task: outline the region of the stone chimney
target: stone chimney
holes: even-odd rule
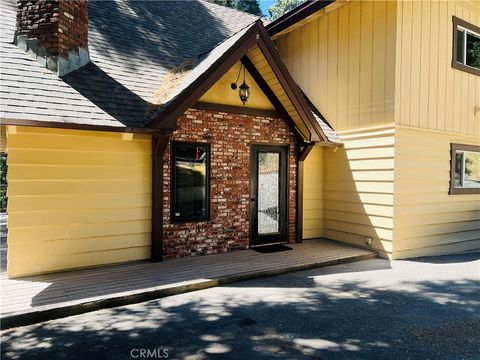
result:
[[[45,67],[59,75],[63,76],[83,66],[89,62],[88,41],[88,0],[17,0],[17,16],[15,37],[14,41],[16,45],[27,53]]]

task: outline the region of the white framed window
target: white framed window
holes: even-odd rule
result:
[[[477,75],[480,75],[480,28],[468,23],[461,19],[453,17],[454,30],[453,37],[453,50],[452,67]]]
[[[451,195],[460,194],[465,194],[480,193],[480,147],[476,146],[459,144],[451,144],[451,170],[450,193]]]

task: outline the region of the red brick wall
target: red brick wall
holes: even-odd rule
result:
[[[283,145],[289,144],[289,212],[288,216],[289,242],[295,242],[296,169],[296,141],[294,135],[283,119],[278,119],[190,109],[177,122],[178,129],[174,133],[172,141],[185,141],[207,143],[211,143],[211,196],[210,221],[176,224],[170,223],[170,181],[171,141],[167,148],[164,157],[164,247],[164,259],[224,252],[249,248],[250,196],[250,144],[258,144],[265,143]]]
[[[78,47],[87,48],[88,44],[88,0],[36,0],[38,1],[19,0],[17,3],[17,35],[24,35],[30,38],[38,39],[39,45],[47,50],[47,55],[52,56],[56,56],[61,55],[67,57],[69,50],[78,50]]]

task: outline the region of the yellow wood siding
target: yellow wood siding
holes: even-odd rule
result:
[[[236,81],[238,76],[237,86],[240,86],[243,81],[243,67],[239,77],[240,63],[238,63],[221,77],[219,81],[212,86],[199,100],[201,102],[213,103],[226,105],[243,106],[243,105],[239,98],[238,90],[231,90],[231,83]],[[245,73],[245,80],[250,89],[250,99],[246,102],[245,107],[263,109],[274,110],[273,106],[253,79],[247,70]]]
[[[415,129],[404,127],[397,127],[395,143],[395,229],[394,258],[401,258],[428,255],[438,255],[465,251],[480,248],[480,194],[448,195],[450,175],[450,143],[458,143],[476,145],[480,145],[480,138],[473,136],[464,136],[452,133],[443,133],[436,131]]]
[[[60,270],[150,258],[151,208],[151,138],[145,135],[8,126],[8,197],[9,228],[8,235],[8,275],[15,277]]]
[[[325,168],[324,233],[325,237],[362,246],[366,246],[366,237],[373,238],[372,247],[385,257],[391,257],[393,236],[393,183],[395,132],[393,127],[381,127],[341,132],[340,135],[346,146],[335,151],[331,149],[325,149]]]
[[[480,199],[478,195],[448,196],[450,142],[477,143],[480,135],[480,77],[451,68],[452,50],[453,15],[480,27],[480,3],[471,1],[435,1],[351,1],[277,38],[277,46],[294,78],[345,141],[345,148],[334,152],[330,149],[324,150],[324,191],[323,230],[324,237],[364,245],[366,236],[374,238],[373,247],[385,256],[398,258],[465,251],[480,247]],[[407,128],[431,130],[416,131]],[[310,180],[306,178],[305,188]]]
[[[311,151],[304,162],[304,195],[303,218],[303,238],[305,239],[321,237],[323,236],[323,211],[324,177],[323,173],[324,167],[323,157],[324,151],[322,147],[316,146]]]
[[[450,132],[461,134],[480,136],[480,77],[451,67],[452,55],[452,41],[453,30],[452,17],[455,16],[480,27],[480,2],[477,6],[465,1],[433,1],[398,1],[398,27],[396,60],[397,64],[397,104],[396,123],[404,126]]]
[[[395,79],[396,17],[396,3],[392,1],[351,1],[276,40],[279,51],[292,75],[302,89],[328,120],[336,130],[348,130],[394,123]]]

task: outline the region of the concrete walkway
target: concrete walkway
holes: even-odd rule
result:
[[[3,272],[1,279],[1,325],[3,329],[111,307],[135,303],[152,299],[216,286],[222,284],[243,280],[269,276],[376,257],[376,253],[326,240],[319,239],[306,241],[301,244],[289,245],[293,250],[271,253],[260,253],[253,250],[249,250],[156,263],[145,262],[74,271],[9,280]]]

